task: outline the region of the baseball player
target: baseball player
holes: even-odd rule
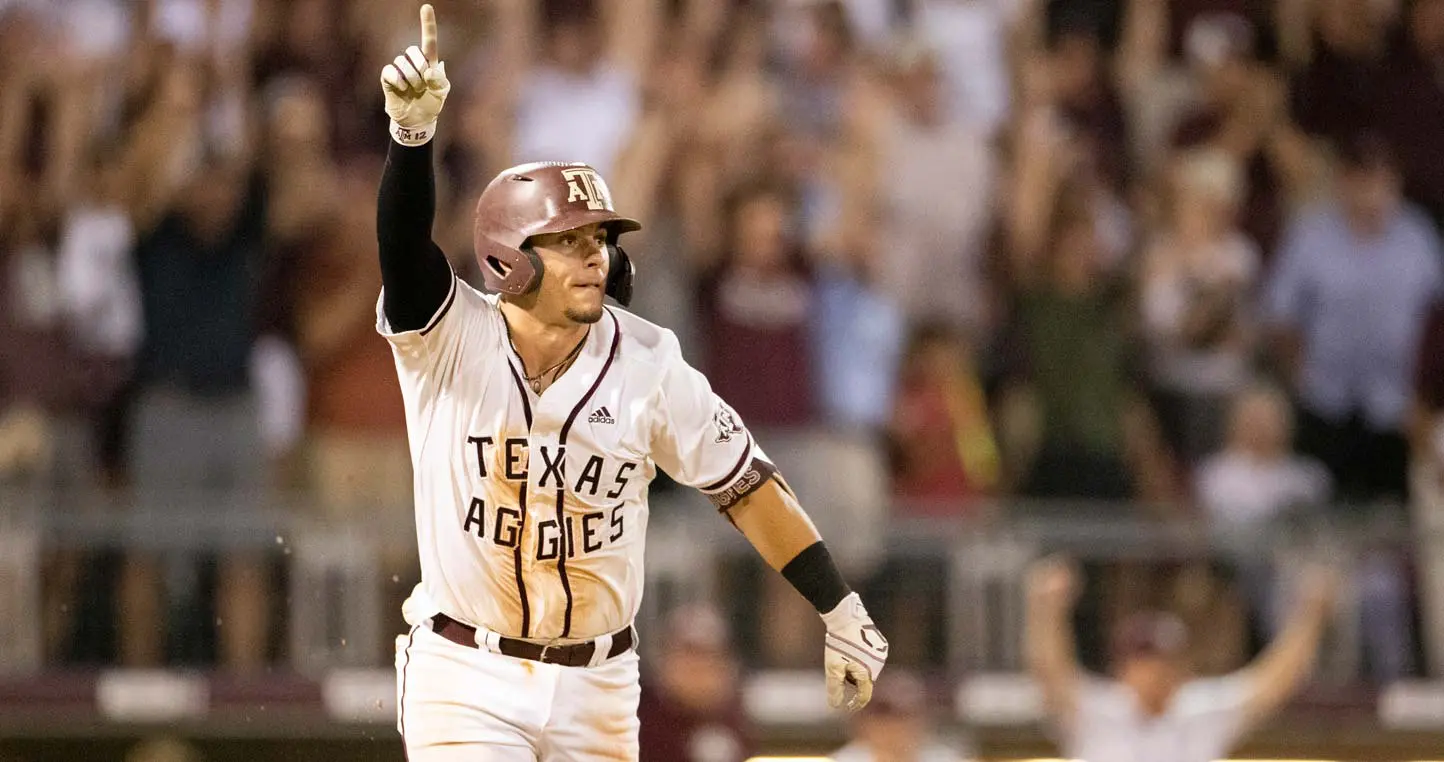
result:
[[[1174,762],[1208,762],[1225,758],[1247,732],[1272,716],[1294,693],[1310,672],[1337,593],[1337,577],[1326,567],[1310,568],[1293,615],[1277,639],[1255,661],[1228,676],[1209,678],[1191,677],[1186,663],[1187,633],[1178,617],[1158,612],[1141,612],[1126,620],[1115,638],[1111,679],[1087,674],[1075,660],[1071,612],[1078,590],[1077,575],[1069,564],[1053,558],[1041,560],[1029,573],[1026,648],[1029,669],[1042,691],[1046,710],[1065,758],[1101,762],[1136,762],[1165,759]]]
[[[742,421],[683,360],[675,335],[603,301],[629,302],[633,271],[617,237],[641,226],[615,211],[606,182],[585,163],[538,162],[507,169],[486,186],[475,209],[475,252],[490,295],[459,280],[431,238],[435,196],[432,140],[450,85],[438,52],[436,14],[423,5],[421,41],[384,68],[381,78],[393,138],[379,193],[378,229],[383,284],[377,328],[392,344],[408,422],[422,579],[402,609],[411,631],[397,639],[398,726],[412,762],[637,759],[639,687],[634,619],[642,592],[648,484],[659,469],[700,491],[819,612],[825,624],[825,671],[829,704],[855,710],[866,704],[887,656],[887,643],[837,569],[807,515]],[[559,101],[555,119],[588,119]]]

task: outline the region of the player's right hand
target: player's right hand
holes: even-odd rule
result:
[[[412,146],[421,145],[429,141],[435,133],[435,126],[451,88],[445,72],[445,65],[439,59],[436,15],[431,5],[427,4],[420,8],[421,28],[421,46],[409,46],[406,51],[384,67],[380,78],[385,100],[385,108],[392,121],[391,132],[397,142]]]

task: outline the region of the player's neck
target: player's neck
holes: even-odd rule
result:
[[[525,373],[534,374],[555,365],[572,353],[588,331],[588,325],[569,320],[558,323],[543,321],[522,307],[502,301],[501,308],[512,344],[525,366]]]

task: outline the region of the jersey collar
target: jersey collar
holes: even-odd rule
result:
[[[524,394],[535,411],[536,422],[547,421],[549,430],[556,430],[562,444],[573,423],[614,365],[621,339],[620,324],[611,308],[605,308],[603,318],[589,330],[581,351],[572,365],[538,396],[525,384],[521,384],[520,393]],[[523,365],[514,347],[507,341],[507,358],[520,378],[525,376],[521,372]]]

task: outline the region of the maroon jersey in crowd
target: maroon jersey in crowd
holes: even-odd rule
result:
[[[698,713],[671,700],[659,690],[644,686],[638,713],[640,721],[640,762],[743,762],[754,754],[755,750],[740,702],[735,702],[721,712]]]

